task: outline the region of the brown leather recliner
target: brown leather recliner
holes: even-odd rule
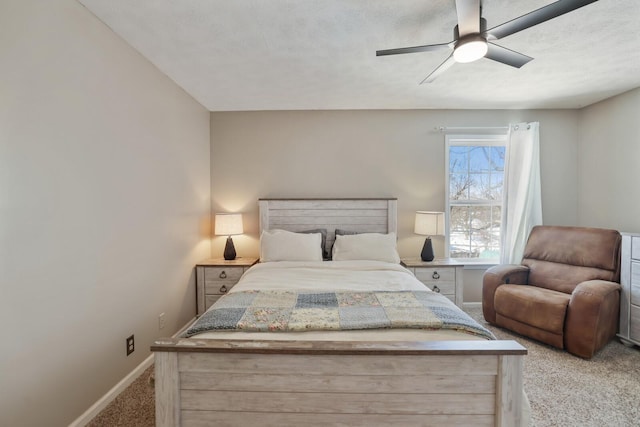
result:
[[[562,349],[584,358],[590,358],[614,337],[617,331],[620,299],[620,253],[621,237],[618,231],[594,228],[551,226],[537,226],[532,229],[526,245],[521,265],[497,265],[487,270],[483,277],[483,312],[485,321]]]

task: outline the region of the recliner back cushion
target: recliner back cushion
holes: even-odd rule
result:
[[[536,226],[532,230],[525,248],[522,264],[530,268],[529,279],[529,284],[566,293],[571,293],[576,285],[584,281],[598,279],[619,282],[620,268],[620,248],[621,236],[617,231],[582,227]]]
[[[523,261],[523,264],[529,267],[529,284],[535,286],[571,294],[576,286],[580,283],[584,281],[597,279],[602,280],[613,281],[614,273],[608,270],[586,267],[582,267],[565,264],[560,264],[551,262],[528,259]]]

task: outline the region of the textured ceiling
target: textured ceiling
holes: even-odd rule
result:
[[[210,111],[269,110],[463,108],[578,108],[640,86],[640,0],[602,0],[498,41],[500,45],[536,58],[519,70],[487,59],[468,64],[456,64],[432,84],[417,84],[448,56],[448,52],[429,52],[380,57],[375,56],[375,50],[452,41],[456,19],[455,0],[135,0],[78,0],[102,21]],[[483,13],[489,28],[551,3],[547,0],[483,0]]]

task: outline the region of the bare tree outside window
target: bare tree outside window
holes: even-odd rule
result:
[[[461,138],[448,140],[448,162],[447,166],[448,184],[448,220],[449,256],[455,258],[473,258],[494,259],[499,258],[500,252],[501,219],[505,156],[506,150],[504,139],[497,135],[497,138]]]

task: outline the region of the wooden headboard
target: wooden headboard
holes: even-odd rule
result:
[[[317,199],[259,199],[260,223],[260,234],[263,230],[280,229],[291,231],[302,231],[319,228],[327,228],[327,248],[331,246],[335,238],[335,228],[353,231],[384,233],[397,232],[397,198]]]

